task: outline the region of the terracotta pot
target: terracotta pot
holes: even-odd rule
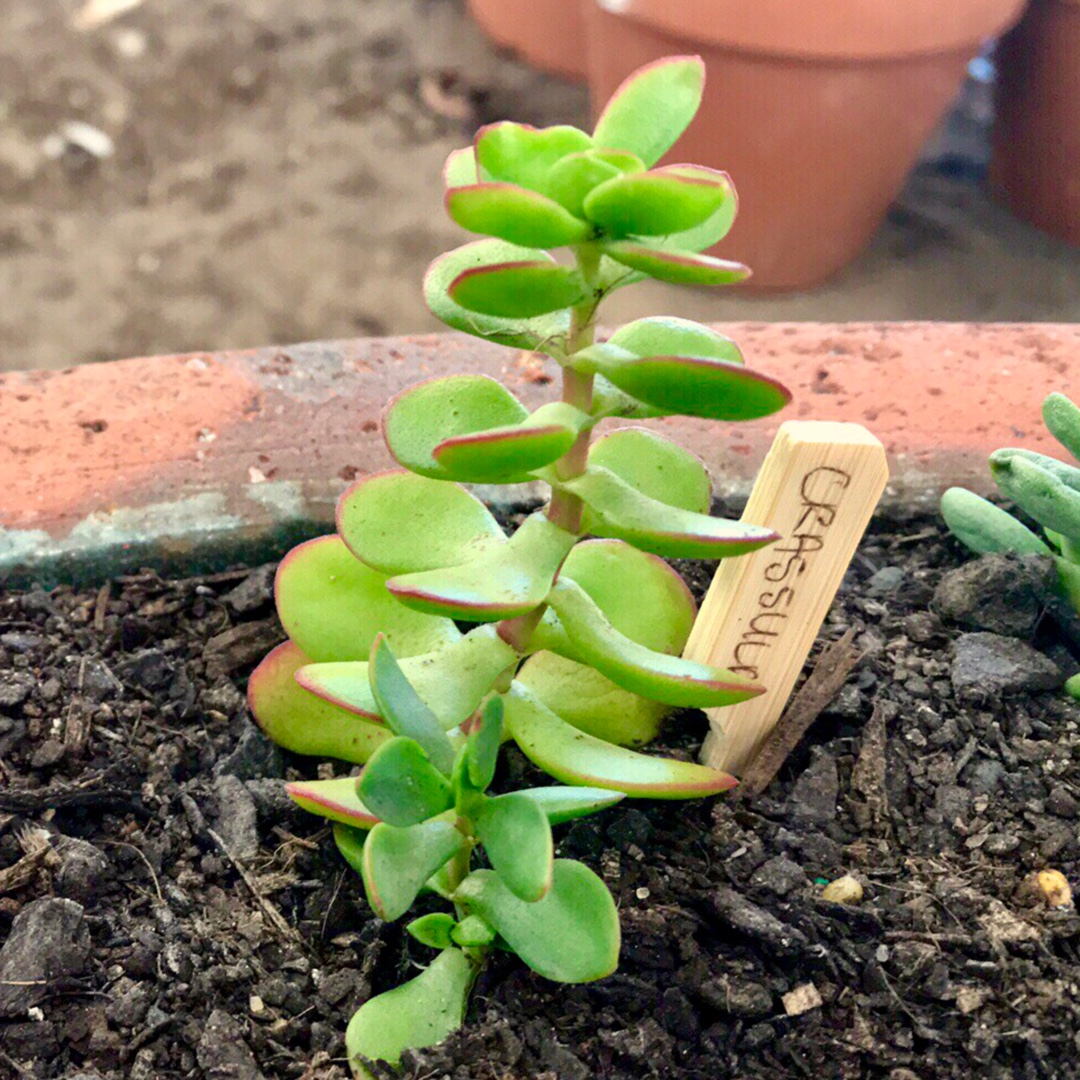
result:
[[[478,24],[495,43],[514,52],[538,69],[582,81],[586,77],[587,63],[583,9],[583,0],[468,0],[468,9]]]
[[[991,189],[1020,217],[1073,244],[1080,244],[1080,0],[1035,0],[1017,27],[1000,42],[997,55],[998,75],[995,124],[990,172]]]
[[[871,238],[917,157],[920,148],[957,93],[969,62],[985,40],[1013,22],[1024,0],[829,0],[819,3],[768,0],[589,0],[587,8],[593,102],[601,106],[624,78],[638,66],[668,54],[700,53],[707,63],[707,84],[702,111],[668,158],[718,167],[730,172],[740,196],[740,218],[719,250],[752,266],[751,287],[788,290],[817,284],[848,263]]]

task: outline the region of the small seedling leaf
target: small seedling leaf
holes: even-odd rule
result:
[[[453,796],[449,780],[431,762],[419,743],[410,738],[396,737],[377,749],[359,779],[358,793],[364,804],[381,820],[391,825],[404,827],[419,824],[453,807]],[[446,738],[440,728],[438,735]]]
[[[475,819],[476,831],[494,870],[513,894],[521,900],[532,903],[544,897],[551,885],[553,845],[550,823],[542,808],[523,794],[516,792],[485,800]]]
[[[478,791],[486,790],[494,778],[499,751],[503,738],[504,729],[503,720],[503,704],[500,697],[493,697],[485,705],[481,715],[479,725],[469,734],[466,753],[469,778],[472,786]]]
[[[1033,532],[1008,512],[985,499],[963,488],[954,487],[947,490],[942,497],[941,508],[947,527],[966,547],[979,554],[1016,552],[1022,554],[1051,555],[1050,547]]]
[[[1046,427],[1062,446],[1075,458],[1080,460],[1080,409],[1068,397],[1060,393],[1052,393],[1043,401],[1042,414]]]
[[[557,264],[548,258],[505,262],[464,271],[451,282],[447,294],[455,303],[468,310],[484,315],[506,318],[532,318],[577,305],[587,297],[588,290],[582,278],[573,268]]]
[[[476,974],[476,967],[460,950],[451,948],[443,951],[420,975],[396,988],[369,999],[353,1016],[346,1031],[346,1049],[350,1066],[359,1078],[367,1073],[363,1060],[385,1061],[394,1066],[399,1065],[403,1051],[412,1048],[419,1049],[439,1043],[462,1025],[469,993]]]
[[[589,193],[600,184],[624,174],[644,170],[644,165],[636,156],[627,152],[589,150],[565,156],[552,168],[546,180],[546,188],[549,195],[577,217],[584,218],[584,202]]]
[[[588,134],[567,124],[539,129],[526,124],[504,121],[483,127],[476,135],[475,152],[482,179],[517,184],[534,191],[549,195],[549,174],[557,162],[569,155],[586,151],[592,147],[592,140]]]
[[[505,534],[493,516],[477,498],[458,484],[435,481],[405,470],[394,470],[368,475],[344,492],[337,506],[337,532],[355,556],[378,572],[389,575],[433,569],[461,563],[506,541]]]
[[[705,286],[719,286],[739,283],[750,277],[751,270],[742,264],[701,254],[688,250],[668,249],[658,244],[647,244],[630,240],[607,241],[601,245],[603,253],[620,264],[658,280],[670,283]]]
[[[453,946],[454,942],[453,933],[456,928],[457,923],[453,916],[444,912],[435,912],[411,921],[406,927],[407,932],[417,941],[432,948],[442,950]]]
[[[444,165],[443,174],[444,186],[449,189],[478,184],[479,178],[474,148],[471,146],[453,151],[448,156]]]
[[[489,870],[476,871],[463,881],[456,894],[456,900],[490,924],[525,964],[545,977],[563,983],[584,983],[604,978],[617,968],[620,945],[619,921],[613,898],[601,879],[581,863],[562,859],[554,861],[552,886],[543,899],[532,903],[523,901],[512,892],[498,874]]]
[[[627,78],[616,91],[604,109],[594,131],[593,139],[595,146],[632,151],[647,165],[653,165],[670,149],[692,120],[700,106],[705,80],[705,66],[699,56],[667,57],[640,69]]]
[[[593,230],[586,222],[575,216],[553,199],[514,184],[502,183],[486,183],[453,188],[445,195],[448,215],[459,225],[469,231],[496,237],[511,243],[529,247],[547,249],[580,243],[590,238]]]
[[[429,821],[404,828],[395,827],[384,823],[377,824],[368,835],[363,849],[362,876],[369,904],[378,916],[386,921],[394,921],[407,912],[428,880],[441,867],[461,851],[465,843],[464,837],[451,823],[444,821]]]
[[[452,933],[452,940],[458,945],[464,948],[479,948],[486,947],[494,942],[496,935],[495,930],[484,920],[476,915],[468,915],[457,924]]]
[[[536,765],[563,783],[620,791],[631,797],[665,799],[687,799],[717,794],[736,785],[736,780],[729,775],[694,763],[654,757],[613,745],[574,728],[544,706],[524,687],[515,682],[505,699],[508,730],[523,752]]]
[[[599,185],[584,199],[584,212],[608,237],[647,236],[665,236],[686,231],[702,225],[716,214],[730,196],[730,185],[725,175],[708,169],[679,166],[621,175]]]
[[[1080,493],[1065,484],[1050,471],[1024,458],[996,452],[990,458],[991,472],[999,490],[1045,528],[1061,533],[1067,537],[1080,537]]]
[[[668,356],[679,355],[718,360],[741,365],[743,361],[742,353],[734,341],[709,327],[687,319],[660,316],[644,318],[625,324],[610,337],[608,343],[639,357]]]
[[[621,801],[626,797],[625,793],[597,788],[560,786],[539,787],[523,790],[520,794],[534,802],[543,809],[551,825],[556,825],[597,813]]]
[[[358,795],[358,777],[341,777],[336,779],[292,782],[285,785],[285,793],[302,808],[316,815],[360,829],[369,829],[379,822],[379,817],[367,807]]]
[[[395,734],[404,738],[404,743],[394,740],[381,748],[388,761],[398,761],[398,756],[407,752],[407,745],[411,741],[430,762],[432,775],[449,777],[453,767],[454,751],[439,719],[419,695],[398,663],[385,639],[380,635],[373,646],[368,667],[368,674],[372,695],[386,724]],[[360,790],[363,798],[384,820],[391,820],[369,797],[362,778]],[[376,763],[377,753],[367,767],[365,777]],[[447,783],[446,798],[450,797]],[[409,758],[401,758],[403,765]]]

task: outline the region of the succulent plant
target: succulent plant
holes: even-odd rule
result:
[[[1041,537],[1010,512],[963,488],[953,487],[942,496],[941,508],[948,528],[963,544],[976,553],[1010,553],[1054,557],[1061,586],[1074,608],[1080,613],[1080,468],[1057,459],[1025,449],[1006,448],[995,451],[989,458],[991,474],[1001,493],[1044,529]],[[1062,393],[1052,393],[1043,401],[1042,414],[1047,429],[1073,457],[1080,460],[1080,409]]]
[[[288,638],[252,674],[248,695],[255,717],[268,736],[294,752],[366,765],[358,777],[291,784],[288,792],[302,806],[334,821],[337,846],[362,877],[371,906],[382,919],[397,919],[424,890],[443,896],[455,909],[411,922],[411,934],[440,953],[422,975],[364,1004],[348,1027],[347,1046],[353,1070],[364,1077],[364,1058],[398,1061],[404,1048],[432,1044],[461,1023],[474,974],[491,948],[508,948],[539,973],[567,983],[602,978],[617,964],[619,933],[613,898],[584,865],[553,858],[551,825],[631,797],[678,799],[721,793],[734,778],[697,764],[639,753],[673,707],[736,704],[763,690],[739,675],[680,658],[696,614],[692,596],[664,557],[718,559],[755,551],[778,537],[768,528],[710,517],[711,480],[699,459],[646,427],[622,427],[592,441],[593,430],[603,418],[642,419],[677,414],[727,421],[761,418],[783,407],[791,395],[775,380],[746,367],[735,343],[706,326],[674,318],[642,318],[597,341],[597,309],[606,294],[644,278],[719,285],[747,277],[747,268],[701,253],[729,231],[737,201],[727,175],[693,165],[656,166],[697,111],[705,79],[699,58],[673,57],[640,70],[619,89],[591,134],[565,126],[542,129],[502,122],[481,129],[472,147],[451,154],[444,173],[449,216],[483,238],[435,259],[423,283],[428,306],[448,326],[497,343],[545,354],[562,368],[562,397],[531,412],[499,382],[473,373],[425,381],[402,392],[386,406],[382,433],[399,469],[366,476],[343,494],[335,534],[300,544],[279,565],[275,599]],[[542,481],[550,498],[509,536],[465,485]],[[506,739],[563,785],[489,797],[498,747]],[[561,247],[570,257],[557,262],[546,249]],[[472,867],[480,849],[491,868]]]

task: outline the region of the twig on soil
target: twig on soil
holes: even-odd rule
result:
[[[11,1067],[19,1076],[30,1077],[35,1077],[36,1073],[30,1068],[21,1064],[12,1058],[4,1051],[0,1050],[0,1061]]]
[[[262,895],[255,881],[236,856],[232,853],[219,834],[211,828],[206,831],[236,870],[270,923],[283,936],[302,945],[303,941],[287,922],[276,907]]]
[[[0,811],[20,814],[25,816],[38,813],[48,809],[97,808],[104,810],[124,810],[146,821],[154,816],[151,812],[131,799],[132,792],[111,788],[103,788],[96,790],[85,789],[18,791],[0,791]]]
[[[851,789],[856,798],[851,799],[853,816],[860,828],[876,837],[888,836],[890,829],[886,783],[886,726],[898,714],[898,707],[894,702],[878,701],[874,706],[871,717],[864,727],[858,756],[852,772]]]
[[[851,672],[865,654],[853,647],[855,628],[849,628],[840,639],[828,646],[822,653],[809,677],[795,696],[745,773],[735,793],[737,798],[752,798],[762,793],[773,780],[786,759],[812,724],[836,696]]]

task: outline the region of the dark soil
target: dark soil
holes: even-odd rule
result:
[[[1052,910],[1024,884],[1031,872],[1052,867],[1080,881],[1080,709],[1057,690],[1024,690],[1056,680],[1029,664],[1020,639],[989,633],[955,579],[934,601],[941,578],[962,560],[935,522],[879,523],[864,543],[826,628],[828,639],[853,625],[867,657],[769,790],[758,802],[634,803],[560,830],[560,850],[596,867],[617,894],[624,927],[623,960],[617,975],[583,988],[550,985],[504,957],[483,973],[464,1031],[408,1060],[407,1076],[458,1080],[630,1078],[1020,1078],[1080,1076],[1080,1004],[1077,993],[1080,923],[1071,905]],[[281,778],[323,771],[315,763],[284,757],[255,733],[243,702],[243,678],[278,635],[266,569],[167,582],[151,573],[115,580],[96,592],[34,591],[0,597],[0,939],[0,1076],[42,1078],[345,1078],[342,1031],[365,996],[393,985],[431,954],[367,913],[359,880],[343,866],[319,821],[292,809],[281,793]],[[1039,574],[1013,565],[985,571],[1017,597],[1008,628],[1072,671],[1071,623],[1046,609]],[[866,889],[861,903],[847,907],[820,899],[821,882],[852,873]],[[689,754],[703,736],[703,719],[694,713],[679,718],[665,738],[670,748]],[[532,767],[510,752],[500,783],[532,779]],[[964,628],[931,608],[975,624]]]

